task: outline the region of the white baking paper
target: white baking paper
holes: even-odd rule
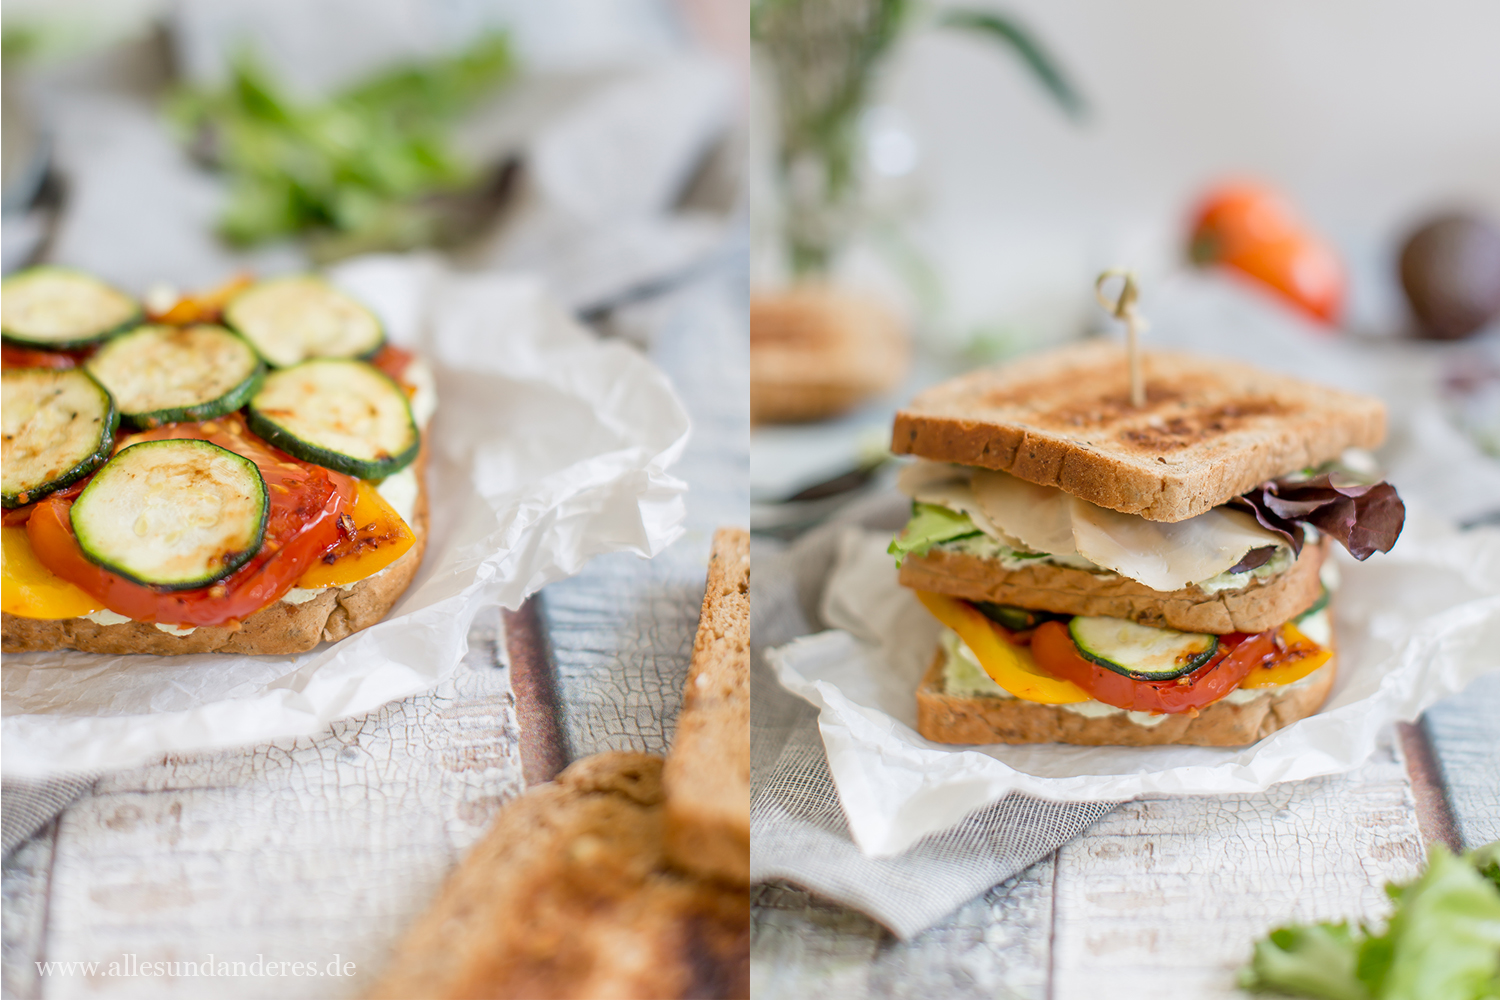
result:
[[[666,377],[632,347],[594,338],[559,309],[535,278],[449,273],[433,258],[380,256],[349,262],[330,276],[381,314],[393,342],[418,348],[435,368],[440,408],[428,429],[431,532],[423,565],[413,584],[384,621],[358,634],[299,656],[113,656],[72,652],[9,654],[3,663],[3,768],[6,775],[38,776],[72,770],[124,768],[173,751],[238,745],[318,732],[334,719],[356,715],[431,687],[455,669],[465,652],[468,626],[479,609],[495,603],[513,609],[546,584],[575,573],[594,555],[622,550],[652,557],[682,534],[685,484],[667,472],[687,443],[689,419]]]
[[[825,622],[838,626],[766,652],[783,685],[820,708],[819,724],[834,781],[855,842],[869,856],[891,856],[1013,791],[1068,801],[1113,801],[1151,794],[1253,793],[1280,782],[1352,770],[1368,757],[1387,723],[1416,718],[1425,708],[1500,665],[1500,529],[1460,530],[1410,509],[1407,527],[1393,551],[1359,564],[1336,547],[1343,583],[1334,602],[1340,673],[1325,709],[1247,748],[1014,746],[955,747],[928,741],[915,732],[915,689],[932,656],[940,626],[897,581],[886,534],[847,528],[821,606]]]

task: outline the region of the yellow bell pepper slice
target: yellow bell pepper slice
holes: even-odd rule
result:
[[[358,482],[354,505],[349,512],[362,543],[357,549],[329,563],[319,560],[315,561],[299,580],[296,587],[306,589],[347,585],[366,578],[383,569],[405,554],[415,542],[415,537],[408,525],[380,494],[372,482],[362,480]]]
[[[1326,664],[1333,655],[1333,651],[1314,642],[1297,629],[1290,621],[1281,627],[1283,645],[1301,655],[1268,667],[1255,668],[1239,686],[1248,689],[1274,687],[1293,683],[1309,675]]]
[[[54,575],[36,559],[24,527],[3,527],[3,566],[0,571],[4,586],[0,586],[0,605],[6,613],[34,619],[53,620],[79,617],[104,609],[102,603],[73,584]]]
[[[918,590],[916,594],[921,603],[941,622],[956,633],[974,653],[984,670],[1001,687],[1019,699],[1046,704],[1068,704],[1088,701],[1092,698],[1074,683],[1049,675],[1037,665],[1029,649],[1010,644],[997,630],[997,626],[976,609],[964,602],[944,595]]]

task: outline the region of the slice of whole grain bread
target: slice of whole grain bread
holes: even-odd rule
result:
[[[750,306],[751,346],[750,408],[753,423],[793,422],[824,419],[842,413],[866,399],[896,387],[907,369],[909,350],[905,333],[894,315],[879,302],[864,295],[824,285],[807,284],[779,292],[753,295]]]
[[[1128,619],[1149,626],[1205,633],[1261,632],[1290,620],[1316,602],[1322,590],[1319,574],[1331,542],[1326,536],[1317,543],[1304,546],[1296,562],[1284,572],[1238,589],[1207,593],[1195,585],[1164,594],[1123,576],[1045,563],[1008,569],[998,560],[934,547],[923,555],[908,555],[901,564],[899,582],[904,586],[961,598],[1058,613]]]
[[[669,866],[663,848],[664,815],[660,757],[630,752],[608,752],[585,758],[502,808],[492,825],[452,874],[432,906],[410,929],[385,973],[368,996],[377,1000],[501,998],[687,998],[748,997],[748,890],[677,872]]]
[[[1055,486],[1100,506],[1170,523],[1197,515],[1270,479],[1338,457],[1346,447],[1376,447],[1385,436],[1385,407],[1380,400],[1317,385],[1236,362],[1168,352],[1143,353],[1147,405],[1138,410],[1130,405],[1124,347],[1111,342],[1091,341],[961,376],[924,391],[895,416],[892,452],[1006,471],[1026,481]]]
[[[666,796],[666,850],[673,863],[687,871],[741,885],[748,884],[749,872],[750,555],[748,531],[723,527],[714,536],[706,588],[684,696],[684,703],[663,777]]]

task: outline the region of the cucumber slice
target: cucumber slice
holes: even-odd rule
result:
[[[225,323],[243,335],[273,367],[288,367],[316,357],[361,358],[372,356],[384,344],[384,334],[378,319],[366,308],[317,277],[303,275],[262,282],[236,296],[224,309]]]
[[[125,293],[85,273],[61,267],[37,267],[13,275],[0,284],[0,334],[5,341],[28,347],[56,350],[67,350],[86,346],[137,324],[143,315],[140,305]]]
[[[205,420],[224,415],[244,406],[259,387],[265,368],[255,351],[245,340],[222,327],[203,324],[183,328],[155,325],[143,326],[108,341],[84,366],[112,393],[126,423],[137,428],[150,428],[173,422]]]
[[[249,405],[248,424],[252,432],[297,458],[363,479],[379,479],[399,471],[417,456],[420,438],[406,393],[393,379],[367,363],[349,360],[317,359],[270,373]]]
[[[252,557],[263,544],[269,509],[267,487],[254,462],[212,443],[195,439],[170,439],[138,443],[120,451],[95,476],[73,504],[69,516],[83,554],[103,568],[138,583],[173,590],[203,587],[232,573]]]
[[[1218,637],[1211,634],[1185,633],[1170,629],[1145,626],[1124,619],[1079,616],[1072,619],[1069,625],[1070,634],[1084,657],[1097,664],[1134,679],[1154,681],[1171,679],[1190,673],[1208,661],[1218,649]]]
[[[3,481],[3,507],[12,508],[27,505],[90,474],[108,459],[120,420],[112,398],[103,386],[81,369],[11,369],[3,372],[3,403],[0,421],[3,425],[3,453],[0,457],[0,477]]]

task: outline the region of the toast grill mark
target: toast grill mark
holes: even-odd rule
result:
[[[1221,436],[1239,429],[1258,418],[1290,415],[1294,412],[1292,408],[1273,400],[1224,405],[1202,413],[1190,413],[1165,420],[1123,430],[1115,436],[1118,441],[1146,451],[1163,452],[1189,447],[1201,441]]]
[[[1109,438],[1136,449],[1153,452],[1175,451],[1238,429],[1257,417],[1294,415],[1297,409],[1275,399],[1247,400],[1206,408],[1185,390],[1148,381],[1146,409],[1134,409],[1127,393],[1122,387],[1077,403],[1081,379],[1088,382],[1090,373],[1068,372],[1053,378],[984,393],[973,400],[976,409],[1025,409],[1024,422],[1042,430],[1055,430],[1071,437],[1083,432]],[[1036,406],[1037,399],[1074,400],[1047,406]],[[1204,386],[1213,393],[1233,391],[1233,386]]]

